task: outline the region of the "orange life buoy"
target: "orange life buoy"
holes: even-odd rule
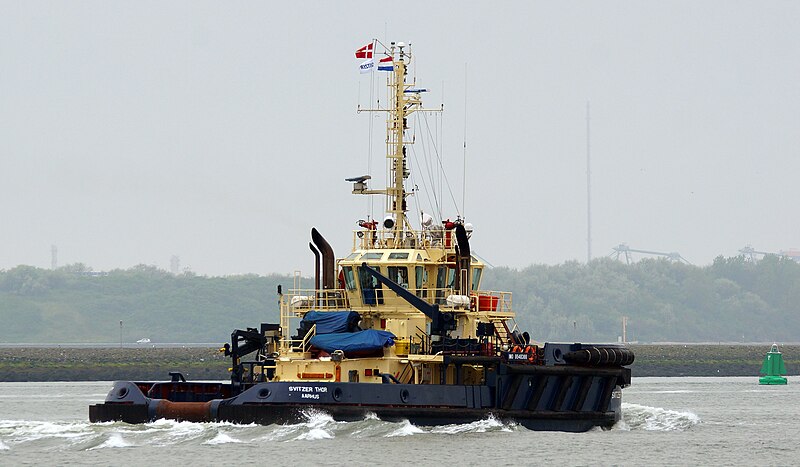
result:
[[[525,353],[527,353],[529,362],[532,363],[536,362],[538,357],[538,348],[536,345],[530,346],[532,345],[529,345],[525,347]]]

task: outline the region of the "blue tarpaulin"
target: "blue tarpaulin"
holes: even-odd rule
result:
[[[347,333],[318,334],[309,340],[311,345],[330,353],[340,349],[346,353],[351,352],[373,351],[381,349],[384,347],[394,345],[394,335],[390,332],[370,329],[357,332]]]
[[[311,326],[316,323],[316,334],[343,333],[358,331],[358,323],[360,319],[360,315],[353,311],[322,312],[316,311],[310,311],[304,315],[301,326],[306,326],[308,330]]]

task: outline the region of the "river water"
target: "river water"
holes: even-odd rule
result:
[[[610,431],[596,430],[585,433],[533,432],[518,426],[489,419],[473,423],[430,428],[368,418],[359,422],[339,423],[320,413],[309,413],[307,422],[293,425],[263,426],[159,421],[144,425],[117,423],[89,424],[87,405],[102,401],[111,385],[107,382],[33,383],[0,383],[0,465],[69,464],[94,465],[147,465],[191,463],[195,465],[350,465],[354,464],[539,465],[666,465],[689,464],[714,465],[787,465],[800,463],[800,377],[791,377],[788,386],[758,386],[756,377],[688,378],[635,378],[623,396],[623,421]]]

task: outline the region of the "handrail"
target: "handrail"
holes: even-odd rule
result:
[[[404,238],[400,239],[399,246],[395,240],[395,230],[372,230],[366,229],[353,231],[353,248],[362,250],[373,249],[417,248],[454,249],[456,243],[454,230],[435,229],[417,230],[406,230]]]
[[[304,353],[309,351],[310,347],[310,342],[309,344],[310,339],[316,335],[316,328],[317,326],[315,322],[303,338],[301,342],[301,348]]]

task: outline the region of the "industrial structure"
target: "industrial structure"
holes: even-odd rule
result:
[[[676,262],[682,262],[688,264],[692,264],[677,252],[663,252],[630,248],[627,244],[622,243],[612,248],[613,252],[609,254],[609,257],[619,260],[620,256],[624,256],[626,263],[631,265],[632,259],[632,253],[658,256],[663,257]]]

